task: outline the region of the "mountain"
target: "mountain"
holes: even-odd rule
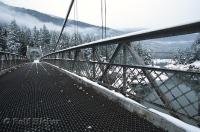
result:
[[[51,30],[55,30],[60,31],[64,20],[63,18],[58,17],[46,14],[33,10],[23,8],[15,7],[8,5],[4,3],[0,2],[0,23],[8,23],[15,19],[18,25],[22,26],[26,26],[32,28],[35,26],[39,27],[39,28],[43,26],[44,24]],[[94,25],[78,21],[78,28],[79,32],[83,34],[83,33],[92,34],[96,36],[96,37],[100,37],[101,35],[101,27]],[[72,20],[69,20],[66,26],[65,31],[69,33],[73,33],[74,29],[74,24],[75,26],[76,21]],[[109,28],[107,30],[108,36],[114,36],[122,34],[123,32]]]
[[[149,40],[141,41],[142,47],[143,48],[148,50],[155,58],[164,59],[169,59],[175,56],[173,55],[176,54],[177,54],[179,50],[186,51],[190,52],[189,51],[188,49],[191,49],[191,47],[197,39],[199,35],[198,33],[194,33],[194,34],[183,35],[172,37],[168,37],[159,39],[155,39]]]
[[[183,35],[171,37],[169,37],[157,39],[148,40],[141,42],[143,47],[143,48],[153,50],[151,51],[158,52],[177,52],[179,48],[180,49],[184,50],[185,49],[190,48],[197,38],[198,37],[198,33],[194,33],[194,34]]]

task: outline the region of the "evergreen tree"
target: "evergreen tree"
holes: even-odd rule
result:
[[[28,29],[25,28],[23,29],[21,29],[19,35],[19,40],[20,46],[18,50],[18,53],[21,55],[26,56],[27,45],[28,45],[30,40],[29,39],[28,34],[27,36],[27,31],[26,30]]]
[[[74,33],[71,37],[70,43],[72,44],[69,46],[73,46],[78,45],[83,43],[83,40],[81,35],[76,33]]]
[[[57,50],[59,50],[67,48],[71,46],[70,42],[70,38],[69,34],[63,33],[63,35],[61,37],[59,44],[57,46]]]
[[[135,52],[136,51],[137,51],[139,56],[142,57],[146,65],[148,65],[152,63],[152,56],[147,49],[142,48],[142,45],[140,43],[140,42],[134,45]]]
[[[36,25],[33,29],[32,33],[32,37],[33,45],[31,46],[39,47],[40,45],[40,41],[39,43],[40,39],[40,32],[37,28]]]
[[[84,37],[83,42],[83,43],[87,43],[90,42],[95,41],[95,37],[93,35],[89,34],[88,34]]]
[[[200,60],[200,33],[197,38],[193,44],[191,48],[188,48],[184,50],[181,50],[179,49],[177,54],[175,55],[174,60],[178,62],[177,63],[181,64],[185,64],[192,63],[192,62]]]
[[[47,29],[45,25],[44,25],[42,29],[40,29],[40,46],[42,46],[43,52],[46,53],[51,50],[50,49],[50,47],[49,49],[50,45],[50,42],[51,36],[48,29]]]
[[[26,45],[30,46],[33,45],[32,33],[31,32],[30,28],[26,28],[24,29],[25,35],[25,39]]]
[[[58,32],[57,34],[54,30],[52,33],[51,31],[51,37],[50,44],[50,48],[49,52],[53,52],[56,51],[57,45],[56,45],[58,37]]]
[[[9,24],[8,28],[7,43],[8,50],[9,52],[18,53],[18,50],[21,44],[19,43],[19,39],[20,29],[16,23],[16,21],[14,20]]]
[[[190,62],[193,62],[197,60],[200,60],[200,34],[199,32],[197,39],[193,44],[191,49],[192,55],[191,54]]]
[[[1,27],[0,28],[0,46],[2,51],[5,51],[6,47],[7,48],[6,44],[7,32],[5,28]]]

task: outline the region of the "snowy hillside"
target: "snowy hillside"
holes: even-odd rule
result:
[[[163,38],[159,39],[154,39],[141,42],[143,44],[143,48],[153,50],[151,51],[158,52],[177,52],[179,48],[180,49],[184,49],[192,47],[191,46],[197,38],[198,33],[197,35],[196,33],[194,34],[184,35],[172,37]]]
[[[0,23],[9,23],[13,20],[15,19],[18,25],[25,26],[32,28],[35,26],[39,28],[43,27],[44,23],[49,30],[55,30],[60,31],[63,23],[64,19],[59,17],[53,16],[35,11],[33,10],[16,7],[10,6],[0,2]],[[101,27],[100,27],[82,22],[79,21],[78,24],[79,32],[82,33],[92,34],[96,36],[96,37],[101,36]],[[75,21],[73,20],[69,20],[65,31],[66,31],[69,33],[73,33]],[[121,34],[122,32],[117,30],[111,29],[109,28],[107,32],[108,34],[108,36],[115,36]]]

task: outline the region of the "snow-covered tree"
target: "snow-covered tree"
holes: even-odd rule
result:
[[[197,37],[197,38],[193,44],[191,48],[188,48],[184,50],[178,50],[178,52],[175,56],[174,59],[177,63],[182,64],[189,64],[195,61],[200,60],[200,33]]]
[[[188,49],[182,50],[179,49],[177,54],[175,54],[174,58],[174,62],[175,61],[179,64],[187,64],[191,58],[191,49],[190,49],[186,48]]]
[[[89,34],[88,34],[84,37],[83,38],[83,43],[87,43],[90,42],[95,41],[95,37],[93,35]]]
[[[18,53],[18,50],[21,44],[19,43],[19,39],[20,29],[18,25],[17,25],[15,20],[13,20],[8,26],[7,42],[7,47],[9,52]]]
[[[140,57],[142,57],[146,65],[148,65],[152,63],[152,56],[147,49],[142,48],[142,46],[140,42],[134,45],[135,52],[136,50],[137,52],[138,53]]]
[[[70,41],[70,35],[66,33],[62,33],[64,34],[61,36],[61,39],[58,45],[57,46],[57,50],[64,49],[69,47],[73,45],[72,44]]]
[[[83,41],[82,36],[78,33],[74,33],[71,37],[70,44],[71,42],[71,46],[73,46],[78,45],[83,43]]]
[[[83,54],[84,58],[87,60],[93,59],[92,58],[92,49],[88,48],[86,49],[84,49]],[[87,43],[91,42],[95,40],[95,37],[93,36],[94,35],[88,34],[87,35],[83,37],[83,42],[81,43]]]
[[[26,55],[27,47],[29,44],[30,46],[32,41],[31,38],[31,33],[30,29],[29,29],[25,27],[24,27],[20,30],[19,37],[19,43],[21,44],[18,50],[18,53],[24,56]]]
[[[50,48],[49,52],[53,52],[56,51],[57,46],[56,42],[57,44],[58,37],[58,33],[54,31],[52,32],[51,33],[51,37],[50,44]]]
[[[39,45],[42,46],[43,52],[45,53],[51,50],[49,48],[50,46],[49,47],[50,43],[51,36],[49,30],[47,29],[45,25],[44,25],[42,29],[40,29],[40,38],[39,42],[40,40]]]
[[[6,44],[7,32],[5,28],[4,27],[0,27],[0,49],[4,51],[5,51],[6,47],[7,48]]]
[[[32,37],[33,45],[32,46],[38,47],[39,46],[40,36],[40,32],[37,28],[36,26],[35,26],[32,31]]]
[[[193,62],[197,60],[200,60],[200,32],[199,34],[196,41],[194,42],[191,49],[192,53],[190,60],[190,62]]]
[[[44,53],[45,54],[50,52],[54,52],[55,50],[59,50],[67,48],[72,46],[77,45],[84,43],[93,41],[96,39],[93,34],[88,35],[82,35],[77,33],[75,34],[70,35],[65,32],[62,35],[60,40],[58,44],[56,44],[59,34],[59,32],[53,31],[49,31],[45,25],[41,28],[39,30],[36,26],[32,29],[25,27],[18,26],[15,20],[13,20],[9,25],[5,25],[6,29],[4,33],[0,28],[0,36],[1,40],[4,40],[2,39],[4,36],[5,40],[6,41],[1,41],[0,45],[4,51],[5,49],[10,52],[17,53],[19,53],[25,55],[26,47],[29,46],[37,47],[41,46]],[[7,45],[3,46],[3,42],[7,43],[5,44]],[[0,26],[1,28],[1,24]]]

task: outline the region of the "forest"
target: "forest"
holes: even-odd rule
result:
[[[78,33],[68,33],[64,32],[62,35],[60,40],[58,44],[56,44],[58,39],[59,33],[58,31],[53,31],[48,29],[44,24],[42,28],[37,28],[35,25],[35,27],[31,29],[27,27],[23,26],[23,27],[18,25],[15,20],[14,20],[7,24],[1,24],[0,27],[0,49],[3,51],[20,54],[22,55],[26,55],[26,50],[27,46],[36,47],[42,46],[41,47],[44,55],[54,51],[66,48],[72,46],[87,42],[94,41],[96,38],[90,34],[82,35]]]

